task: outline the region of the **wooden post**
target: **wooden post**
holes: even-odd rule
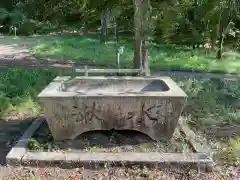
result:
[[[148,61],[148,49],[143,46],[142,51],[142,66],[144,73],[145,76],[150,76],[150,71]]]
[[[84,66],[85,70],[85,76],[88,76],[88,66],[86,65]]]

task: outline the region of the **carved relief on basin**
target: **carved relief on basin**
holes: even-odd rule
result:
[[[173,134],[186,99],[186,95],[169,77],[153,78],[131,77],[113,77],[109,78],[101,77],[77,77],[71,80],[67,77],[57,77],[48,87],[39,94],[40,101],[45,109],[45,115],[47,118],[50,129],[55,140],[73,139],[81,133],[91,130],[99,130],[122,129],[135,130],[143,132],[155,140],[166,138],[170,138]]]

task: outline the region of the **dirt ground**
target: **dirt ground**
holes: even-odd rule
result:
[[[46,151],[53,151],[58,150],[62,151],[81,152],[130,152],[160,152],[164,153],[168,152],[171,153],[191,151],[186,143],[184,137],[180,133],[178,127],[175,131],[172,139],[168,141],[160,141],[156,142],[146,135],[142,133],[136,131],[122,130],[98,131],[90,131],[80,134],[75,140],[71,140],[60,142],[54,142],[53,138],[49,128],[47,122],[44,122],[34,134],[28,146],[29,150]]]

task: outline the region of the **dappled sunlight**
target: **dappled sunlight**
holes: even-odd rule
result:
[[[99,40],[91,38],[84,38],[80,41],[83,43],[90,42],[99,42]],[[74,40],[73,38],[72,40]]]
[[[226,72],[229,73],[240,72],[240,60],[239,62],[233,61],[232,61],[229,59],[223,59],[225,60],[221,60],[220,59],[221,63],[218,61],[214,61],[210,62],[209,67],[207,68],[211,69],[215,70],[213,69],[219,70],[217,69],[222,69]]]
[[[88,36],[90,37],[67,35],[63,35],[61,36],[52,36],[20,37],[14,40],[12,36],[6,36],[6,38],[0,38],[0,44],[11,46],[8,48],[11,49],[25,47],[30,47],[30,54],[36,57],[45,58],[50,58],[62,60],[76,60],[85,63],[95,63],[95,65],[105,65],[116,66],[116,46],[115,41],[110,40],[105,43],[107,44],[100,44],[98,36]],[[155,44],[149,48],[149,64],[152,71],[169,69],[170,70],[216,72],[222,72],[233,73],[240,72],[240,62],[239,53],[235,52],[225,52],[222,60],[218,60],[215,58],[216,54],[212,52],[206,54],[206,50],[200,49],[192,50],[190,46],[165,44]],[[124,51],[120,58],[120,63],[122,68],[132,68],[133,62],[133,41],[123,37],[120,41],[120,45],[124,47]]]
[[[42,70],[36,69],[27,71],[23,68],[18,68],[6,69],[2,68],[0,72],[0,105],[1,103],[0,110],[0,116],[12,111],[20,111],[23,109],[27,110],[30,108],[33,113],[37,113],[39,109],[38,104],[36,104],[36,97],[40,90],[47,84],[56,76],[55,71]]]
[[[33,55],[38,56],[46,57],[50,56],[53,58],[63,58],[77,60],[82,61],[88,60],[91,64],[92,62],[98,64],[103,65],[107,63],[111,64],[115,64],[116,62],[116,46],[114,42],[109,41],[108,43],[104,44],[100,44],[98,39],[90,38],[84,38],[80,37],[72,38],[63,37],[58,40],[52,41],[54,42],[49,41],[49,42],[37,45],[33,47],[32,46],[32,51],[31,51]],[[122,54],[120,58],[122,66],[126,66],[127,64],[131,64],[128,59],[132,59],[133,55],[133,51],[128,49],[129,48],[124,48],[124,51],[123,56]]]

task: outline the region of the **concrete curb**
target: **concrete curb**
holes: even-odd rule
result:
[[[204,168],[204,170],[213,164],[213,160],[209,153],[200,152],[192,153],[160,153],[156,152],[142,153],[133,152],[115,153],[103,153],[99,152],[91,153],[85,153],[63,152],[28,152],[27,147],[28,143],[33,134],[46,119],[42,117],[35,120],[20,139],[18,143],[14,146],[7,156],[7,164],[11,166],[19,166],[17,165],[32,166],[45,167],[48,165],[52,166],[56,166],[64,168],[69,168],[80,167],[84,166],[86,168],[94,169],[106,166],[106,165],[123,166],[132,166],[136,165],[152,167],[173,167],[200,168]]]
[[[47,165],[58,166],[63,168],[67,168],[72,167],[70,168],[83,167],[92,169],[98,167],[102,167],[106,165],[123,166],[127,166],[127,167],[136,165],[152,167],[171,167],[182,166],[180,167],[189,166],[192,168],[206,167],[208,164],[212,163],[212,158],[208,154],[202,153],[159,153],[155,152],[147,153],[137,153],[133,152],[115,153],[75,153],[67,152],[69,153],[57,152],[26,152],[21,160],[21,164],[27,166],[32,166],[43,167]]]
[[[45,120],[45,118],[43,117],[38,117],[37,119],[33,121],[33,122],[30,126],[21,137],[17,143],[10,151],[7,155],[6,160],[8,165],[14,166],[19,165],[21,164],[21,160],[24,155],[27,151],[27,146],[30,139],[34,133],[40,126]]]

